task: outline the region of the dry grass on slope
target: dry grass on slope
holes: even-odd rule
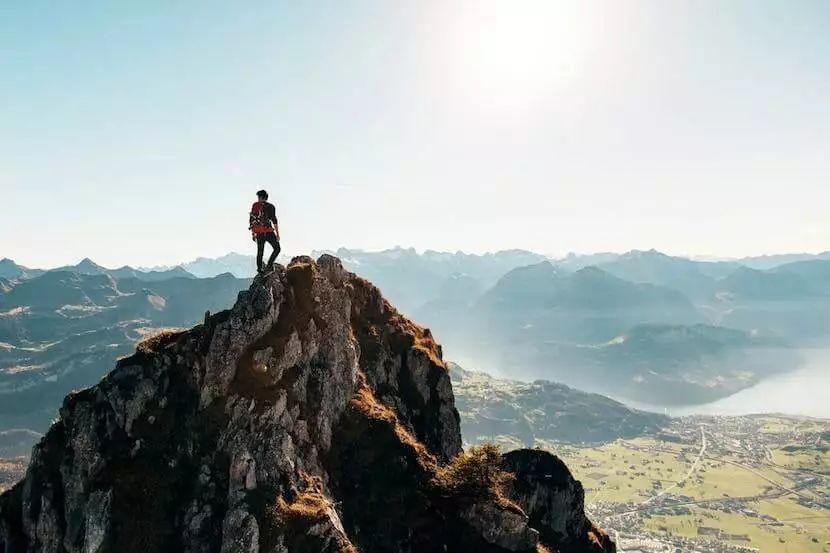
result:
[[[142,339],[136,344],[136,351],[143,354],[149,354],[158,351],[166,345],[173,342],[178,336],[185,332],[184,329],[173,327],[165,327],[161,328],[145,328],[141,330],[143,334]]]
[[[317,521],[325,519],[329,511],[333,506],[332,502],[320,492],[300,492],[297,496],[295,501],[289,503],[281,497],[278,497],[271,513],[276,521],[281,524],[290,524],[300,520],[305,521]]]
[[[490,443],[485,443],[471,448],[460,453],[444,466],[439,468],[433,480],[436,487],[446,494],[476,497],[502,499],[502,487],[510,480],[510,475],[500,468],[501,453],[497,445]]]
[[[361,413],[368,418],[385,422],[391,426],[399,441],[411,448],[422,467],[432,471],[438,466],[435,458],[417,438],[406,428],[402,424],[393,410],[379,401],[374,394],[372,390],[366,382],[366,378],[363,373],[359,373],[355,394],[350,402],[350,407]]]

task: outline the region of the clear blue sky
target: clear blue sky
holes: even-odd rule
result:
[[[733,255],[830,248],[830,1],[625,1],[366,1],[296,2],[8,0],[0,3],[0,254],[34,266],[55,266],[89,256],[105,265],[167,263],[250,248],[246,214],[256,189],[269,188],[282,222],[284,247],[291,254],[341,245],[374,249],[390,246],[476,251],[520,247],[550,253],[655,247],[671,253]]]

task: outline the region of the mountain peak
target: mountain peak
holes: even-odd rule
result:
[[[642,250],[634,249],[622,255],[622,257],[647,258],[667,258],[671,256],[669,256],[653,248],[647,250]]]
[[[344,270],[338,259],[324,254],[317,261],[301,256],[242,291],[233,309],[205,317],[205,323],[190,330],[165,332],[146,340],[95,387],[67,396],[57,421],[35,449],[25,480],[0,498],[0,550],[44,552],[60,547],[101,553],[177,550],[239,552],[315,551],[336,552],[437,551],[534,552],[545,549],[578,553],[614,551],[614,544],[585,517],[583,489],[557,457],[541,451],[521,450],[505,454],[461,454],[461,438],[450,378],[432,333],[405,318],[368,282]],[[464,481],[475,493],[446,484],[464,463],[486,462],[500,477],[490,486]]]
[[[100,266],[93,261],[88,257],[84,257],[76,266],[76,267],[81,268],[101,268]]]
[[[32,270],[18,264],[12,259],[4,257],[5,258],[0,259],[0,277],[8,279],[15,279],[28,278],[36,275],[41,272],[37,270]]]

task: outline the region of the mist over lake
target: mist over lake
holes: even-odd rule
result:
[[[806,362],[802,367],[792,372],[783,373],[770,377],[751,387],[730,396],[708,404],[685,406],[671,406],[625,401],[629,405],[640,409],[668,414],[674,416],[699,415],[743,415],[763,413],[774,413],[830,419],[830,349],[802,350]]]

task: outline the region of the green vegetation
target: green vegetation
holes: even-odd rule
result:
[[[830,550],[830,515],[821,515],[810,509],[806,509],[805,521],[791,520],[780,525],[765,522],[758,518],[748,516],[742,513],[731,513],[696,507],[691,509],[689,514],[681,515],[653,515],[644,520],[644,527],[656,533],[661,534],[699,538],[707,535],[728,541],[737,545],[743,545],[757,548],[763,553],[769,552],[782,553],[825,553]],[[764,502],[765,505],[776,505],[787,501]],[[713,528],[717,532],[711,534]]]
[[[501,454],[499,447],[491,443],[486,443],[471,447],[454,458],[446,465],[440,468],[434,478],[434,484],[441,490],[453,495],[464,495],[478,497],[500,497],[500,488],[509,476],[500,468]]]
[[[792,469],[812,470],[826,475],[830,475],[830,450],[826,449],[804,448],[797,446],[785,446],[771,451],[773,461],[776,465]]]
[[[685,462],[680,446],[675,452],[648,452],[631,449],[625,445],[627,442],[621,440],[596,447],[563,446],[549,443],[539,444],[563,458],[578,479],[582,481],[586,491],[586,502],[614,502],[621,503],[644,500],[658,490],[670,486],[688,469],[689,463]],[[633,442],[642,444],[649,443],[646,439],[631,440]]]
[[[557,383],[540,380],[530,383],[497,378],[482,372],[466,370],[454,363],[449,363],[457,407],[461,416],[462,434],[468,443],[491,441],[499,443],[506,450],[522,447],[532,447],[536,441],[541,440],[575,443],[602,443],[619,437],[630,438],[657,432],[669,420],[665,416],[633,409],[602,395],[588,393]]]
[[[586,491],[586,504],[601,526],[623,530],[634,535],[665,540],[682,550],[690,544],[721,543],[757,548],[761,553],[830,553],[830,477],[826,421],[766,415],[757,417],[699,418],[676,420],[659,437],[642,437],[593,446],[540,441],[538,445],[554,452],[566,461],[577,479],[582,481]]]

